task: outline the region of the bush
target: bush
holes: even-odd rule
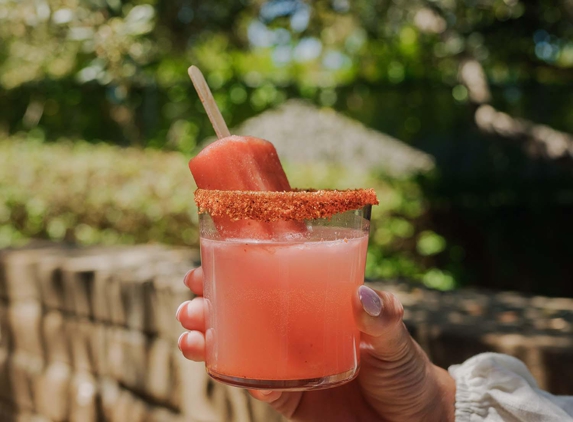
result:
[[[110,146],[105,144],[91,145],[82,142],[46,144],[21,139],[0,142],[0,246],[15,244],[30,238],[40,238],[89,244],[137,243],[156,242],[193,245],[197,243],[197,220],[192,194],[195,186],[187,168],[185,157],[181,154]]]
[[[192,194],[196,187],[187,167],[187,157],[180,153],[117,147],[104,144],[62,141],[51,145],[20,138],[0,142],[0,247],[21,244],[32,237],[83,244],[128,244],[154,242],[197,247],[198,243],[198,220]],[[293,186],[326,188],[375,187],[381,204],[373,209],[371,237],[366,276],[373,278],[391,278],[404,277],[420,280],[433,287],[447,289],[454,287],[453,277],[433,267],[434,257],[445,249],[445,239],[427,228],[427,207],[420,186],[413,180],[400,180],[356,174],[338,168],[322,166],[291,166],[286,163],[285,167]]]

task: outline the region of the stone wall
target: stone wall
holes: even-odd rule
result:
[[[184,360],[177,347],[177,340],[182,330],[175,318],[175,311],[180,303],[192,297],[182,282],[184,274],[197,263],[197,252],[152,246],[74,249],[55,245],[36,245],[28,249],[0,251],[0,421],[88,422],[93,421],[128,422],[237,421],[280,421],[279,417],[264,404],[254,401],[243,390],[226,388],[209,380],[203,365]]]
[[[465,289],[452,292],[439,292],[421,288],[407,283],[372,283],[373,287],[390,291],[397,295],[405,307],[405,322],[413,335],[437,365],[444,367],[460,363],[478,353],[490,351],[509,354],[524,361],[535,377],[540,387],[556,394],[573,395],[573,298],[551,298],[536,296],[528,296],[513,292],[497,292]]]
[[[243,390],[226,387],[209,379],[202,364],[186,361],[179,353],[176,342],[182,330],[174,317],[178,305],[192,296],[182,283],[183,275],[198,262],[198,252],[157,246],[90,248],[68,248],[62,245],[40,244],[25,249],[0,251],[0,421],[88,422],[92,421],[139,422],[202,421],[208,422],[277,421],[282,420],[264,404],[254,401]],[[412,333],[437,364],[447,367],[482,351],[493,350],[516,355],[527,363],[542,387],[561,394],[573,394],[573,299],[554,299],[468,290],[450,293],[438,293],[403,283],[372,283],[377,287],[395,292],[406,306],[406,322]]]

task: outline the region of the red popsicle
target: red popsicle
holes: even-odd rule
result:
[[[189,167],[199,188],[211,190],[270,191],[290,191],[291,189],[275,148],[271,143],[265,140],[252,137],[232,136],[220,139],[208,146],[189,162]]]
[[[229,131],[203,75],[197,67],[191,66],[188,70],[191,79],[203,104],[219,140],[210,145],[189,162],[189,167],[199,188],[208,190],[243,191],[291,191],[290,186],[274,147],[270,142],[252,137],[231,136]],[[282,221],[270,223],[250,220],[233,221],[228,218],[216,218],[214,221],[220,234],[225,237],[254,238],[274,238],[280,236],[302,233],[307,229],[303,223]]]
[[[218,140],[208,146],[189,162],[189,166],[198,187],[205,190],[248,191],[291,191],[290,185],[281,164],[275,148],[270,142],[255,137],[229,136]],[[213,218],[218,230],[224,237],[251,239],[267,239],[298,234],[305,231],[305,224],[292,221],[264,222],[249,220],[243,220],[233,221],[227,218]]]

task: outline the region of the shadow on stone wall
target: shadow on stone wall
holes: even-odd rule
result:
[[[210,380],[201,364],[186,361],[179,353],[176,343],[181,330],[174,317],[178,305],[192,296],[182,283],[183,275],[198,262],[198,252],[152,246],[71,249],[62,245],[43,244],[24,249],[0,251],[0,421],[75,421],[146,422],[199,421],[212,422],[281,421],[280,417],[264,404],[255,401],[243,390],[225,387]],[[406,323],[413,334],[437,364],[446,367],[480,352],[493,350],[511,354],[523,359],[533,372],[542,387],[561,394],[573,394],[573,299],[554,299],[477,291],[440,293],[398,283],[372,283],[377,287],[395,292],[406,307]]]
[[[388,290],[396,294],[405,306],[405,321],[412,334],[426,351],[434,363],[446,368],[450,365],[460,363],[478,353],[489,351],[509,354],[523,360],[535,377],[540,387],[556,394],[573,395],[573,299],[530,296],[512,292],[497,292],[481,290],[462,290],[451,292],[437,292],[404,283],[371,283],[377,288]]]

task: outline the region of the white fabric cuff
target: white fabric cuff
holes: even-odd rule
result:
[[[455,422],[573,422],[573,397],[552,395],[539,389],[535,380],[524,364],[519,360],[510,356],[496,353],[485,353],[473,357],[462,364],[451,366],[449,372],[456,382],[456,401]]]

